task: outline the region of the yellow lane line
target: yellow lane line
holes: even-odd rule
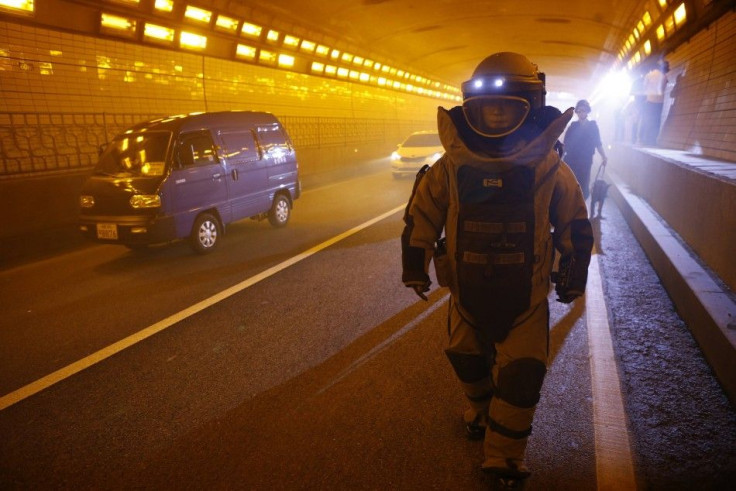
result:
[[[602,288],[598,258],[596,253],[592,258],[589,269],[588,286],[586,290],[586,317],[592,386],[597,482],[597,489],[615,491],[636,489],[626,417],[621,396],[620,382],[613,350],[606,306]]]
[[[253,285],[267,278],[368,227],[404,209],[406,205],[401,205],[336,236],[237,284],[162,320],[146,328],[73,363],[39,379],[8,394],[0,397],[0,411],[37,393],[136,344],[217,303],[248,288]]]

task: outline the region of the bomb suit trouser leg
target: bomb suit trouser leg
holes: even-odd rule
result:
[[[488,413],[493,392],[493,386],[491,378],[491,367],[493,363],[493,353],[487,353],[482,350],[471,326],[464,321],[455,307],[455,303],[451,297],[449,304],[448,333],[450,338],[448,347],[445,351],[459,381],[470,406],[470,410],[465,414],[465,422],[469,423],[474,420],[480,415],[485,424]]]
[[[490,376],[471,381],[469,375],[474,373],[480,378],[481,370],[477,368],[475,373],[470,369],[464,377],[457,373],[473,409],[483,410],[485,406],[474,402],[473,398],[481,396],[484,390],[491,395],[490,400],[486,402],[488,411],[488,426],[484,442],[484,468],[522,468],[526,446],[547,366],[549,338],[549,307],[546,299],[541,303],[532,307],[514,321],[514,326],[504,341],[494,344],[494,353],[485,353],[477,339],[473,327],[462,318],[456,308],[451,305],[449,322],[450,340],[447,352],[452,363],[451,353],[464,353],[488,360]],[[458,372],[455,362],[452,367]]]

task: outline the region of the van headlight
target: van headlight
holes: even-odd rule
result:
[[[399,152],[393,151],[391,155],[391,160],[397,161],[401,159],[401,156],[397,153]]]
[[[95,205],[95,201],[93,196],[87,195],[81,195],[79,198],[79,202],[81,207],[84,208],[90,208],[94,206]]]
[[[132,195],[129,201],[133,209],[148,208],[155,208],[161,206],[161,200],[159,195]]]

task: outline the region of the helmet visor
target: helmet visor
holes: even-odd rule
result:
[[[504,95],[479,95],[464,100],[463,105],[464,114],[468,123],[475,132],[486,137],[500,137],[510,134],[520,127],[530,112],[530,102],[520,97]]]

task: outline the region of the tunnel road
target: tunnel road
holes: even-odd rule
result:
[[[465,439],[460,417],[465,403],[444,354],[448,292],[434,288],[425,304],[400,284],[399,240],[402,206],[410,191],[412,180],[393,180],[387,171],[313,188],[296,202],[292,222],[283,230],[247,220],[233,225],[216,253],[201,258],[179,243],[137,254],[116,246],[95,246],[0,273],[4,312],[0,334],[0,398],[175,315],[177,323],[0,410],[0,484],[1,488],[148,489],[176,488],[299,489],[484,489],[488,485],[479,469],[483,446]],[[613,370],[621,382],[612,392],[624,408],[623,426],[637,488],[684,489],[691,483],[708,490],[725,486],[735,475],[736,416],[612,202],[605,204],[604,219],[595,222],[599,248],[599,296],[568,306],[551,302],[550,365],[528,450],[532,489],[605,489],[600,460],[611,445],[600,442],[595,415],[598,404],[588,338],[592,302],[610,323]],[[194,305],[213,298],[219,301],[183,316]],[[217,297],[222,291],[248,284],[230,295]]]

